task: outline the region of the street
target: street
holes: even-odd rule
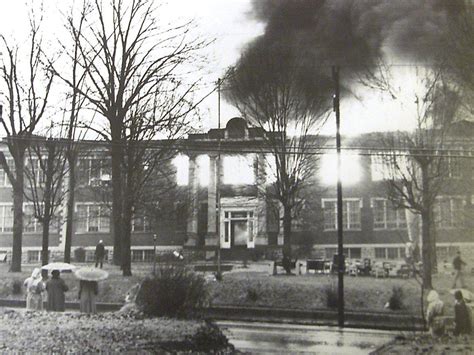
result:
[[[217,323],[237,350],[247,353],[279,353],[284,354],[307,353],[330,354],[367,354],[394,338],[399,333],[396,332],[347,328],[342,331],[334,327],[268,323],[237,322],[229,321],[218,321]]]

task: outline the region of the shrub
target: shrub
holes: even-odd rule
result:
[[[252,302],[257,302],[260,297],[260,295],[256,288],[252,287],[248,287],[247,290],[247,299]]]
[[[191,345],[191,350],[197,352],[213,353],[221,351],[225,349],[233,348],[228,339],[216,325],[212,322],[206,321],[206,324],[200,327],[195,334],[188,339],[188,340]]]
[[[389,309],[394,310],[400,310],[403,306],[403,300],[404,296],[402,288],[398,286],[394,286],[392,290],[392,294],[389,300],[388,305]]]
[[[326,303],[327,307],[332,309],[337,308],[338,304],[338,294],[336,289],[334,285],[332,283],[331,285],[327,285],[324,289],[324,290],[326,297]]]
[[[77,262],[85,262],[86,254],[86,250],[83,248],[78,248],[74,249],[74,260]]]
[[[12,285],[12,294],[14,295],[18,295],[22,293],[22,289],[23,285],[22,281],[18,280],[13,280]]]
[[[148,316],[153,316],[184,317],[184,318],[193,316],[201,307],[205,305],[208,299],[208,292],[204,278],[183,267],[168,265],[158,268],[156,276],[144,279],[136,296],[136,302],[141,311]]]

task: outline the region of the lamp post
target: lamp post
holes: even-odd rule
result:
[[[153,236],[153,248],[154,252],[153,265],[153,275],[156,275],[156,244],[157,236],[155,233]]]

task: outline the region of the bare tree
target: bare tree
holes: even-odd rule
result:
[[[41,20],[36,20],[34,14],[30,14],[30,29],[28,46],[25,53],[26,63],[21,60],[23,55],[23,48],[11,44],[4,36],[0,37],[4,57],[0,69],[3,83],[6,90],[3,91],[6,103],[6,117],[0,120],[2,126],[7,136],[6,143],[14,164],[10,165],[2,152],[0,156],[0,163],[13,187],[13,241],[11,271],[16,272],[21,272],[22,235],[23,231],[24,169],[25,157],[32,135],[39,124],[45,116],[54,76],[48,65],[44,65],[43,59],[42,38],[40,31]]]
[[[29,184],[25,190],[25,199],[33,204],[33,216],[42,226],[42,248],[41,259],[42,265],[46,265],[49,261],[49,241],[50,227],[53,222],[60,222],[54,219],[56,212],[61,205],[63,200],[63,179],[67,172],[65,155],[66,147],[58,140],[54,140],[50,138],[42,142],[37,138],[28,147],[27,163],[25,170],[25,175]]]
[[[284,243],[283,252],[285,261],[291,259],[291,225],[299,206],[304,200],[303,188],[315,181],[312,177],[318,160],[309,154],[317,151],[320,142],[316,139],[322,124],[326,121],[330,98],[327,94],[331,82],[322,73],[317,63],[309,63],[305,61],[305,55],[288,44],[268,44],[256,43],[243,54],[237,64],[229,69],[224,84],[224,93],[228,100],[236,106],[244,118],[266,131],[265,138],[265,149],[271,151],[271,165],[275,167],[275,182],[271,190],[265,192],[267,199],[280,201],[283,211],[283,231]],[[290,273],[289,264],[285,271]]]
[[[415,93],[414,98],[416,106],[416,129],[412,132],[399,132],[387,133],[382,140],[381,144],[385,151],[380,158],[386,167],[384,171],[386,184],[389,198],[397,207],[406,208],[421,217],[421,232],[423,275],[423,284],[425,288],[432,288],[431,276],[436,263],[436,252],[435,223],[433,212],[437,197],[444,186],[448,172],[447,162],[448,158],[445,152],[448,146],[447,142],[454,118],[459,107],[459,96],[443,79],[443,70],[438,68],[434,70],[417,70],[417,74],[420,79],[421,92]]]
[[[179,110],[186,106],[184,110],[190,112],[195,107],[190,99],[198,81],[187,83],[180,77],[187,72],[183,64],[192,62],[198,50],[206,44],[201,41],[189,38],[190,23],[170,28],[160,28],[159,17],[151,0],[137,0],[130,2],[119,0],[112,0],[109,6],[104,6],[101,1],[96,0],[91,5],[90,12],[86,18],[87,31],[81,30],[71,23],[71,27],[78,36],[73,39],[78,46],[80,55],[77,61],[86,74],[84,84],[81,88],[66,77],[62,78],[87,101],[89,106],[104,117],[106,121],[106,127],[100,127],[96,124],[91,128],[110,144],[112,163],[112,222],[114,241],[114,263],[122,265],[124,275],[130,275],[130,224],[130,215],[133,204],[131,185],[135,183],[134,174],[140,170],[131,171],[124,167],[131,169],[141,163],[138,154],[136,138],[143,134],[143,128],[157,135],[156,128],[151,118],[144,119],[151,111],[160,109],[160,117],[168,122],[167,133],[184,127],[174,119],[181,119],[185,116]],[[161,109],[155,103],[166,104]],[[134,124],[141,124],[140,128],[134,128]]]

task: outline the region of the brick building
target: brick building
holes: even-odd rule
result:
[[[280,249],[283,243],[280,217],[276,202],[269,200],[265,192],[272,184],[272,175],[264,149],[266,132],[254,127],[250,127],[241,118],[233,118],[224,129],[211,129],[208,133],[192,134],[180,144],[180,151],[167,168],[174,184],[173,188],[167,188],[168,195],[156,202],[167,214],[136,210],[132,232],[132,262],[152,260],[155,234],[158,252],[163,252],[183,248],[208,257],[213,256],[217,247],[221,248],[223,257],[242,256],[264,257]],[[419,218],[408,211],[394,208],[387,197],[386,185],[378,168],[377,132],[343,140],[343,147],[351,147],[343,164],[346,168],[343,178],[344,237],[345,253],[349,258],[404,259],[407,241],[419,242]],[[474,123],[463,121],[458,123],[447,143],[454,157],[447,157],[447,177],[434,209],[438,261],[450,260],[455,251],[461,248],[467,257],[474,251],[473,210],[474,160],[470,158],[473,151]],[[104,146],[92,143],[79,160],[75,207],[74,233],[71,250],[83,249],[86,253],[86,260],[92,260],[95,244],[102,238],[110,254],[113,244],[110,221],[110,171],[108,153]],[[330,149],[321,157],[319,173],[314,177],[318,187],[307,196],[308,201],[293,222],[292,246],[296,255],[303,257],[320,257],[331,258],[337,247],[335,181],[329,177],[335,171],[331,166],[335,159]],[[12,193],[5,173],[0,170],[0,253],[4,255],[11,252],[12,234]],[[30,205],[24,204],[25,221],[23,241],[23,262],[39,262],[41,245],[41,225],[32,217]],[[60,258],[64,249],[65,222],[65,204],[59,211],[50,235],[50,249],[53,257]],[[329,138],[327,146],[333,145]]]

